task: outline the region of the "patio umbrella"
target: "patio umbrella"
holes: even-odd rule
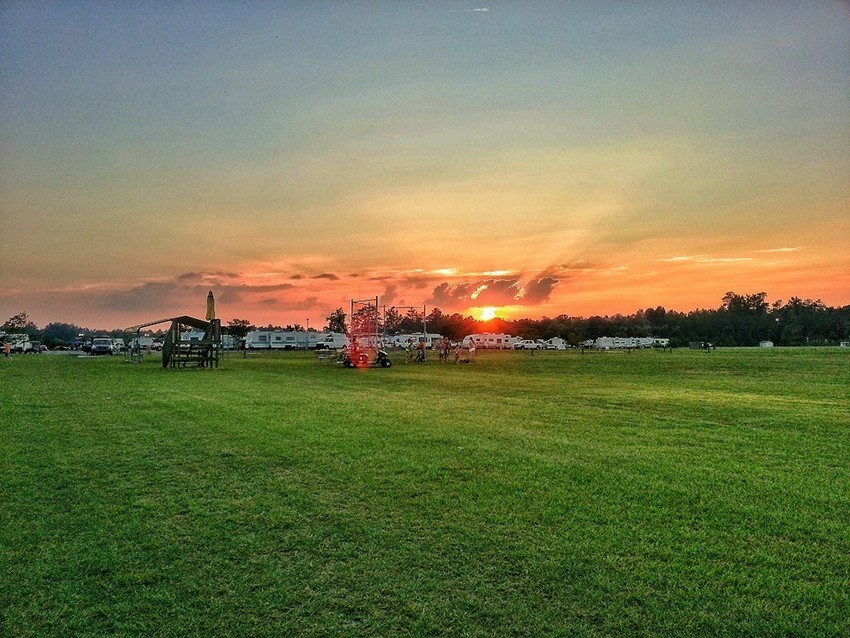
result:
[[[205,318],[207,321],[211,321],[215,319],[215,302],[212,289],[208,292],[206,312]]]

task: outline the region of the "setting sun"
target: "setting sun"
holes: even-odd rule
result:
[[[493,307],[485,307],[481,309],[480,316],[481,321],[488,321],[495,318],[496,314],[497,308]]]

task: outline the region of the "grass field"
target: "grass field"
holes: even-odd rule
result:
[[[580,354],[576,352],[482,353],[474,365],[404,365],[359,371],[318,363],[310,353],[231,355],[219,370],[163,370],[154,357],[134,366],[117,357],[23,356],[0,361],[0,461],[0,636],[850,636],[850,351],[845,349],[734,350]]]

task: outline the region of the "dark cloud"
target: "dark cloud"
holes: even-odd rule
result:
[[[208,281],[213,280],[217,280],[221,278],[230,279],[234,279],[239,277],[239,273],[220,271],[213,272],[189,272],[178,275],[175,279],[178,281],[185,281],[204,280]]]
[[[310,278],[315,279],[322,279],[335,281],[340,279],[337,275],[330,273],[325,273],[317,275],[316,275]]]
[[[188,284],[190,272],[177,277],[174,281],[164,282],[147,282],[123,291],[104,294],[94,301],[98,307],[111,310],[138,312],[161,309],[173,309],[177,312],[188,312],[186,308],[205,307],[207,293],[210,289],[208,284]],[[223,303],[235,303],[254,295],[280,292],[295,288],[294,284],[278,284],[255,286],[239,284],[235,285],[215,285],[212,289],[217,300]]]
[[[299,280],[304,278],[305,276],[302,274],[295,274],[290,277],[291,280]]]
[[[159,314],[165,310],[178,314],[185,311],[186,307],[205,305],[208,288],[204,286],[188,286],[182,283],[168,282],[148,282],[124,291],[106,293],[92,301],[98,306],[104,309],[128,312],[150,312],[154,314]]]
[[[536,305],[546,302],[559,282],[558,278],[548,275],[529,280],[524,286],[519,278],[485,279],[457,284],[441,283],[434,288],[427,304],[446,307],[469,306]]]
[[[526,305],[538,305],[547,302],[554,288],[559,284],[559,280],[551,276],[548,276],[537,279],[529,280],[524,287],[524,294],[519,301]]]
[[[482,282],[478,282],[478,287],[474,293],[476,305],[485,306],[494,306],[512,304],[517,303],[517,299],[521,294],[521,288],[518,279],[490,279]]]
[[[225,289],[232,289],[247,293],[258,293],[277,292],[286,290],[290,290],[296,287],[294,284],[269,284],[267,285],[254,286],[246,285],[235,285],[221,286]]]
[[[322,310],[327,308],[327,303],[320,303],[318,297],[312,296],[304,299],[283,301],[277,302],[277,307],[283,311],[306,310],[314,311],[315,310]]]
[[[386,286],[384,293],[381,296],[381,300],[384,305],[388,305],[392,303],[397,300],[397,291],[398,285],[391,284]]]

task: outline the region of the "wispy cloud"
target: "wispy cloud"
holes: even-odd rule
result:
[[[698,263],[702,264],[711,263],[729,263],[753,261],[752,257],[736,257],[732,258],[726,257],[713,257],[706,255],[690,255],[686,256],[676,256],[668,258],[663,258],[658,260],[659,262],[670,263]]]
[[[760,250],[755,252],[762,253],[786,253],[799,252],[805,249],[802,247],[784,247],[780,248]]]

